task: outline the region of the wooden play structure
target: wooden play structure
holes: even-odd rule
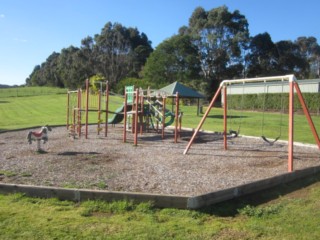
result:
[[[226,80],[222,81],[219,87],[211,101],[206,111],[198,125],[194,133],[184,151],[184,154],[187,154],[193,143],[196,137],[204,123],[210,111],[213,107],[217,100],[220,94],[223,95],[223,134],[224,140],[223,142],[225,150],[228,150],[228,146],[227,135],[232,134],[238,135],[238,131],[234,131],[231,134],[228,130],[227,122],[228,116],[228,102],[227,93],[228,89],[233,85],[241,85],[244,87],[246,83],[259,83],[264,84],[268,82],[278,82],[288,90],[288,97],[289,95],[288,104],[288,145],[288,172],[292,172],[293,170],[294,127],[294,94],[296,94],[301,105],[303,112],[306,117],[312,133],[314,137],[316,143],[320,150],[320,143],[319,136],[317,132],[302,94],[298,84],[294,75],[284,75],[286,76],[281,76],[258,78],[254,78],[234,80]],[[272,145],[279,137],[272,141],[267,139],[266,136],[262,135],[262,139]],[[282,89],[284,92],[284,87]]]
[[[182,115],[179,109],[179,95],[178,91],[174,96],[175,100],[175,111],[173,112],[166,109],[166,103],[167,97],[164,92],[149,89],[145,90],[137,88],[133,86],[126,86],[123,105],[113,112],[109,110],[109,91],[108,82],[100,82],[101,86],[97,93],[92,93],[90,87],[89,80],[86,80],[86,89],[83,91],[79,89],[75,91],[67,91],[67,121],[66,125],[69,132],[69,136],[80,137],[84,134],[86,139],[88,138],[89,112],[96,112],[97,116],[97,135],[104,130],[104,136],[107,137],[108,131],[108,124],[116,125],[123,122],[123,142],[127,142],[127,131],[131,131],[134,137],[134,145],[138,144],[138,134],[142,135],[146,131],[151,131],[161,132],[162,140],[165,136],[165,128],[174,122],[174,142],[178,142],[179,132],[181,131]],[[109,113],[113,114],[113,117],[109,119]],[[83,134],[82,128],[85,129]]]

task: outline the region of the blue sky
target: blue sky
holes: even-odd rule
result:
[[[251,36],[261,33],[268,32],[274,42],[282,40],[295,40],[300,36],[315,36],[320,43],[320,21],[319,17],[320,1],[315,0],[294,1],[290,0],[170,0],[153,1],[149,0],[92,0],[88,1],[80,0],[0,0],[0,84],[17,85],[24,84],[26,79],[30,74],[35,66],[41,64],[53,51],[58,52],[71,45],[79,47],[81,40],[87,36],[93,36],[99,34],[106,22],[117,22],[126,27],[136,27],[140,32],[144,32],[155,47],[164,40],[175,34],[181,26],[186,25],[195,8],[201,5],[206,11],[226,4],[230,11],[238,10],[247,18]]]

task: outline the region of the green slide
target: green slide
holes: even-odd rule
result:
[[[123,120],[124,116],[123,112],[124,110],[124,105],[122,105],[122,106],[115,110],[114,114],[112,118],[108,119],[108,124],[117,124],[121,122]],[[132,107],[131,105],[127,105],[127,111],[131,111]]]

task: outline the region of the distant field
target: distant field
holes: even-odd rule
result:
[[[13,97],[19,97],[32,96],[45,95],[58,94],[62,94],[66,93],[67,90],[66,89],[50,87],[18,87],[16,88],[0,88],[0,98]]]
[[[25,96],[17,97],[7,97],[7,89],[1,89],[0,94],[0,131],[38,126],[47,124],[52,125],[66,125],[67,99],[67,90],[63,89],[39,88],[21,88],[18,93]],[[229,110],[228,129],[239,130],[241,135],[260,136],[264,135],[272,140],[278,137],[287,140],[288,132],[288,114],[271,113],[267,112],[263,113],[246,111],[241,111]],[[306,119],[304,115],[295,114],[295,141],[307,143],[315,143],[315,142]],[[222,109],[214,107],[211,111],[203,126],[203,130],[223,131],[222,113]],[[196,116],[196,106],[180,106],[183,113],[182,126],[190,128],[196,128],[201,119],[202,115]],[[110,96],[110,104],[109,109],[113,111],[123,104],[123,98],[116,96]],[[97,113],[91,112],[89,115],[89,122],[94,123],[98,122]],[[313,116],[313,120],[318,132],[320,132],[320,116]],[[28,96],[34,91],[35,96]],[[167,105],[167,109],[171,109],[171,105]],[[42,95],[46,90],[49,94]],[[22,89],[26,90],[23,93]],[[110,114],[109,118],[113,115]]]

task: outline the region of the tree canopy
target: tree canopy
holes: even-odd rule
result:
[[[150,85],[154,87],[160,87],[173,82],[178,81],[206,92],[208,97],[212,96],[221,81],[225,79],[291,74],[295,74],[299,79],[320,77],[320,47],[315,37],[308,37],[302,36],[293,41],[289,40],[284,40],[277,42],[272,42],[272,36],[266,32],[251,37],[249,31],[249,24],[245,16],[238,10],[231,12],[225,5],[207,11],[201,7],[196,8],[191,15],[187,26],[182,26],[178,29],[178,33],[168,38],[153,49],[150,41],[145,33],[140,33],[137,28],[126,27],[118,23],[107,22],[99,34],[82,38],[80,47],[70,46],[61,50],[61,52],[53,52],[42,64],[35,66],[31,74],[26,80],[27,85],[43,85],[73,88],[82,87],[85,79],[95,75],[105,78],[113,89],[122,89],[122,85],[129,81],[133,81]]]

